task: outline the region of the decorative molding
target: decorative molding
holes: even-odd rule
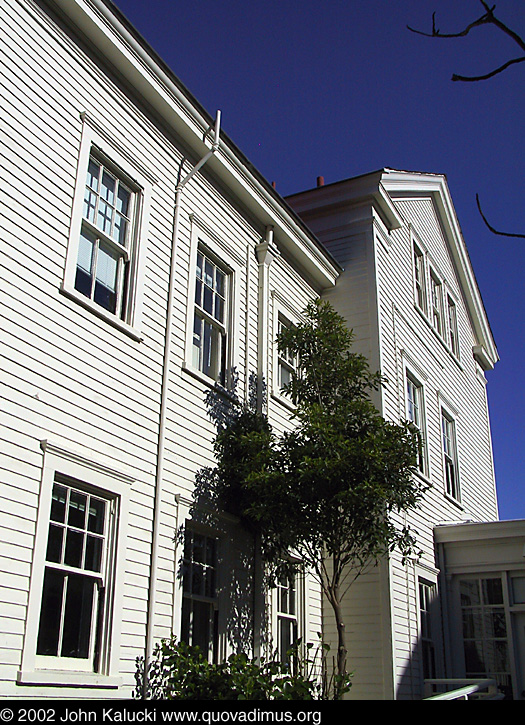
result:
[[[136,481],[135,477],[125,472],[93,458],[90,454],[81,452],[65,446],[55,441],[48,439],[40,440],[40,446],[44,454],[51,454],[67,460],[72,463],[86,467],[99,473],[119,480],[127,485],[131,485]]]

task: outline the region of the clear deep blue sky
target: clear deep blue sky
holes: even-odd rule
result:
[[[212,116],[220,108],[223,128],[247,157],[283,196],[315,186],[319,174],[328,183],[384,167],[446,174],[459,219],[501,359],[487,379],[501,519],[525,518],[525,456],[523,444],[525,413],[525,378],[522,370],[525,330],[524,278],[525,240],[494,236],[484,225],[475,205],[475,193],[479,193],[487,217],[496,228],[525,234],[525,192],[524,175],[525,63],[518,64],[493,79],[478,83],[452,83],[451,73],[481,74],[520,54],[518,47],[491,27],[478,28],[466,38],[453,40],[426,39],[407,31],[407,24],[430,31],[433,10],[441,31],[457,31],[484,12],[480,0],[327,0],[323,3],[310,0],[190,0],[117,0],[116,4]],[[525,37],[525,3],[521,0],[499,0],[495,14]]]

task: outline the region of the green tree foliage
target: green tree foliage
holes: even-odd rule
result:
[[[210,663],[197,648],[190,648],[184,643],[169,639],[160,642],[156,648],[148,669],[147,689],[144,693],[144,658],[138,658],[135,675],[136,683],[135,697],[139,699],[190,700],[305,700],[320,699],[321,693],[316,681],[300,668],[294,671],[287,665],[277,661],[259,662],[251,660],[244,654],[231,655],[225,663],[219,664]]]
[[[294,428],[280,436],[275,435],[266,417],[245,406],[239,406],[237,414],[216,437],[215,450],[218,463],[214,477],[217,494],[229,510],[236,513],[260,535],[263,558],[274,577],[287,574],[291,565],[289,555],[292,551],[316,574],[334,613],[338,634],[335,698],[345,683],[347,650],[341,603],[348,587],[364,570],[396,548],[405,557],[414,553],[415,539],[409,529],[399,523],[403,514],[417,506],[423,492],[419,479],[413,475],[417,463],[418,442],[408,425],[389,422],[383,419],[371,400],[371,394],[386,383],[380,374],[371,372],[366,358],[352,351],[353,334],[328,302],[316,301],[308,305],[303,323],[282,332],[277,341],[281,351],[287,350],[296,361],[295,371],[286,392],[294,406]]]

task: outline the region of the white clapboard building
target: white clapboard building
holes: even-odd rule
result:
[[[390,380],[378,405],[389,420],[409,419],[420,429],[424,445],[419,474],[431,484],[422,512],[413,520],[424,555],[405,567],[394,557],[360,585],[346,604],[354,684],[351,698],[422,698],[423,677],[479,676],[468,662],[469,643],[454,628],[465,614],[465,584],[504,591],[508,661],[516,663],[511,627],[524,596],[516,545],[521,528],[502,530],[498,523],[484,373],[498,359],[444,177],[386,171],[295,195],[286,204],[221,130],[221,113],[208,114],[109,0],[6,0],[0,8],[1,95],[0,344],[1,375],[0,540],[0,696],[6,698],[129,698],[134,687],[135,660],[172,633],[201,648],[217,661],[239,650],[254,656],[277,650],[298,635],[315,643],[319,631],[333,636],[316,583],[309,577],[285,585],[281,596],[261,593],[253,540],[232,516],[195,507],[194,491],[200,470],[213,463],[214,422],[206,399],[219,385],[244,397],[254,394],[277,430],[290,425],[290,408],[281,391],[292,361],[279,357],[274,343],[279,326],[296,323],[309,299],[328,297],[356,331],[356,344]],[[476,551],[494,552],[495,538],[515,553],[480,564]],[[517,696],[521,674],[510,665],[496,674]],[[193,576],[180,579],[181,563]],[[480,600],[485,613],[497,604]],[[475,631],[471,641],[486,641]]]

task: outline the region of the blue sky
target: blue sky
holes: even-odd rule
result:
[[[442,32],[459,30],[484,12],[478,0],[328,0],[324,4],[310,0],[224,0],[220,3],[209,0],[117,0],[116,4],[212,116],[220,108],[224,130],[249,159],[283,196],[315,186],[319,174],[328,183],[384,167],[446,174],[501,359],[487,379],[501,519],[525,518],[525,449],[523,445],[525,413],[525,379],[522,372],[525,332],[524,278],[525,240],[495,236],[486,228],[476,208],[475,196],[478,192],[487,217],[496,228],[525,234],[525,192],[524,173],[525,63],[516,65],[493,79],[478,83],[452,83],[451,73],[481,74],[520,54],[513,42],[489,26],[475,29],[466,39],[432,40],[408,32],[407,25],[430,31],[433,10]],[[525,8],[523,0],[499,0],[495,14],[525,38]]]

